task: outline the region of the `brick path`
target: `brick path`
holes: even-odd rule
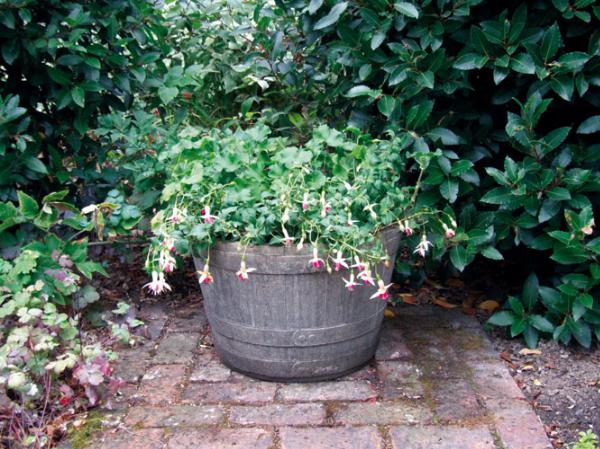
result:
[[[396,318],[386,319],[377,355],[370,365],[340,380],[313,384],[278,384],[252,380],[223,366],[212,351],[204,312],[197,306],[171,310],[155,306],[143,310],[152,338],[144,347],[122,351],[118,372],[127,383],[121,396],[106,413],[104,431],[95,438],[89,449],[412,449],[546,449],[551,447],[539,420],[491,346],[477,321],[462,314],[436,308],[414,307],[400,309]]]

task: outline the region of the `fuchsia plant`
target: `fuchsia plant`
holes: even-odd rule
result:
[[[451,214],[415,206],[416,194],[420,187],[420,175],[414,186],[407,182],[405,161],[406,143],[394,137],[384,141],[374,140],[351,129],[347,134],[323,126],[316,128],[310,140],[300,147],[288,139],[269,136],[271,130],[260,124],[246,130],[212,132],[202,137],[197,130],[191,130],[169,153],[172,175],[163,193],[166,207],[153,218],[154,241],[146,261],[153,278],[146,286],[153,295],[171,290],[165,276],[174,270],[176,262],[173,252],[177,249],[181,254],[198,253],[209,250],[203,269],[197,273],[201,285],[214,282],[210,270],[210,248],[216,241],[238,241],[243,254],[249,245],[278,244],[290,248],[295,244],[298,251],[310,244],[312,257],[307,257],[306,263],[314,271],[349,272],[342,280],[349,292],[362,285],[377,288],[371,298],[389,299],[389,286],[384,283],[377,269],[383,263],[389,264],[389,257],[377,236],[383,228],[396,225],[409,244],[414,245],[414,253],[424,257],[435,246],[445,246],[455,237],[457,224]],[[242,281],[249,281],[256,268],[247,266],[243,255],[236,276]],[[415,170],[422,173],[432,155],[424,154]]]

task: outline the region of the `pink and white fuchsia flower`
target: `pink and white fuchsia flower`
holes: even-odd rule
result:
[[[211,215],[211,213],[210,206],[207,205],[203,207],[201,211],[201,215],[203,219],[206,224],[212,224],[218,217],[214,215]]]
[[[324,260],[318,257],[318,249],[315,245],[313,248],[313,258],[308,261],[312,265],[313,269],[318,269],[324,266]]]
[[[360,285],[359,283],[355,282],[355,280],[354,273],[352,273],[351,272],[350,277],[347,281],[347,279],[343,278],[343,280],[345,284],[345,288],[350,291],[354,291],[355,287]]]
[[[349,268],[348,265],[343,257],[342,252],[337,250],[336,257],[332,259],[334,264],[334,268],[336,272],[340,270],[343,267],[347,269]]]
[[[210,284],[213,282],[213,278],[209,270],[209,265],[207,262],[204,266],[202,271],[198,271],[199,276],[199,280],[198,278],[200,284]]]
[[[302,205],[302,209],[305,211],[309,209],[310,203],[309,199],[309,195],[306,191],[303,196]]]
[[[282,227],[282,231],[284,235],[283,242],[285,247],[291,247],[295,238],[290,236],[286,228],[284,227]]]
[[[413,228],[411,228],[409,223],[406,219],[404,222],[400,222],[399,227],[400,231],[404,233],[405,233],[406,236],[411,236],[414,232]]]
[[[456,233],[454,229],[449,227],[444,223],[442,223],[442,226],[445,232],[445,234],[446,238],[450,238],[454,237]]]
[[[174,271],[176,265],[176,261],[175,259],[169,252],[165,251],[161,251],[159,258],[159,263],[161,267],[166,273],[170,273]]]
[[[185,214],[185,210],[181,209],[180,209],[176,206],[174,206],[171,215],[167,220],[168,221],[172,223],[179,223],[183,221]]]
[[[240,269],[236,274],[241,281],[246,281],[249,277],[249,273],[255,271],[255,268],[247,268],[244,260],[242,260],[241,263]]]
[[[365,285],[370,285],[375,286],[375,281],[371,274],[368,264],[366,264],[364,270],[360,272],[357,276]]]
[[[378,297],[379,299],[386,300],[389,298],[389,294],[388,290],[389,288],[392,284],[385,285],[385,284],[382,279],[378,279],[378,290],[369,298],[373,299]]]
[[[171,292],[171,287],[166,281],[164,277],[164,273],[162,272],[152,271],[152,281],[143,286],[148,289],[153,295],[159,294],[166,290]]]
[[[366,267],[366,265],[359,260],[361,259],[357,256],[355,256],[355,264],[351,265],[351,268],[355,268],[359,271],[363,271]]]
[[[425,256],[429,248],[433,246],[431,242],[427,240],[427,238],[425,234],[424,233],[421,239],[421,240],[415,249],[414,252],[422,256],[423,257]]]

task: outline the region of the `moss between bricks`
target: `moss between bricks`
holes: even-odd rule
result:
[[[87,415],[84,423],[80,427],[76,428],[71,425],[69,425],[67,433],[67,439],[72,449],[84,449],[88,447],[96,435],[101,431],[103,427],[102,423],[104,414],[99,411],[90,411]]]

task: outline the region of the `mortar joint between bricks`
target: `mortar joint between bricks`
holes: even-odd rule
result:
[[[281,449],[281,441],[279,432],[279,428],[275,427],[272,431],[272,445],[267,449]]]
[[[231,414],[231,405],[229,404],[223,404],[223,417],[222,426],[228,428],[232,427],[231,426],[230,418]]]
[[[392,442],[390,434],[390,430],[388,425],[378,425],[377,427],[383,443],[382,449],[393,449]]]

